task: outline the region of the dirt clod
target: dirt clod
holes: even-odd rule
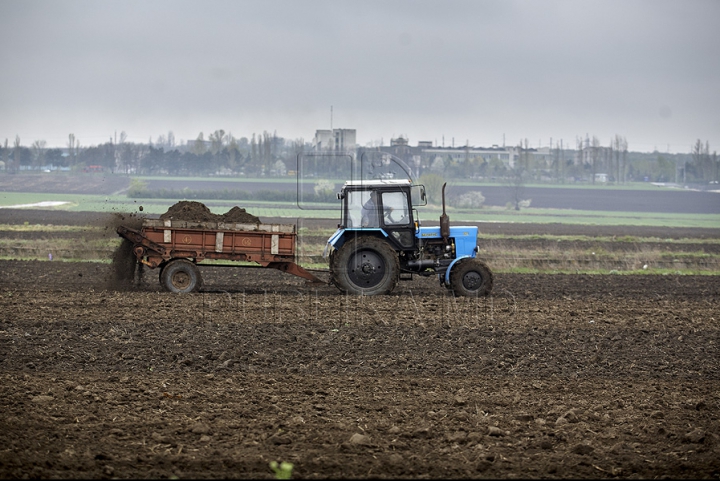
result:
[[[209,434],[211,431],[210,427],[207,424],[203,423],[196,423],[190,429],[192,433],[197,434]]]
[[[595,449],[593,447],[586,444],[578,444],[572,448],[571,452],[575,454],[584,455],[588,455],[592,453]]]
[[[358,433],[355,433],[350,437],[349,442],[350,444],[357,445],[362,445],[367,446],[371,444],[371,441],[369,436]]]
[[[489,426],[488,429],[488,433],[486,433],[490,436],[497,437],[501,437],[506,435],[505,431],[495,426]]]
[[[244,209],[237,206],[234,206],[227,212],[222,216],[222,221],[230,223],[238,223],[257,224],[261,223],[259,218],[249,213]]]
[[[682,437],[685,442],[698,444],[703,442],[705,438],[706,434],[704,430],[700,428],[697,428],[687,433]]]

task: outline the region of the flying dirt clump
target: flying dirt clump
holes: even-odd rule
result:
[[[127,290],[132,289],[134,283],[142,277],[142,264],[138,263],[133,252],[133,244],[125,238],[113,253],[112,266],[107,282],[107,288],[114,290]]]
[[[145,216],[132,213],[116,213],[111,214],[108,218],[104,220],[104,226],[106,230],[111,230],[114,234],[118,226],[123,226],[137,230],[140,229],[144,220]]]
[[[168,211],[160,216],[160,220],[177,220],[207,222],[224,222],[239,223],[260,224],[261,222],[259,218],[247,212],[245,209],[235,206],[222,215],[212,213],[209,208],[200,202],[192,201],[180,201],[169,208]]]
[[[137,279],[141,278],[142,274],[142,264],[137,263],[133,250],[133,244],[126,239],[122,239],[121,243],[113,253],[112,260],[112,268],[106,282],[107,288],[114,290],[119,290],[123,291],[132,289]],[[105,231],[109,233],[116,233],[117,227],[122,226],[137,230],[141,229],[144,218],[144,216],[131,213],[117,213],[112,214],[104,220],[105,227]]]

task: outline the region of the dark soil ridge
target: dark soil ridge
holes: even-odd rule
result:
[[[680,298],[707,301],[720,298],[720,276],[676,275],[610,275],[588,274],[499,274],[495,276],[493,298],[512,301],[522,299],[596,299],[606,303],[618,299],[648,296],[657,300]],[[56,291],[77,290],[85,292],[105,289],[105,283],[113,268],[110,264],[95,262],[50,262],[46,261],[0,260],[0,270],[5,274],[0,280],[0,288],[22,291],[37,289]],[[316,295],[331,298],[336,302],[345,298],[336,288],[328,285],[307,285],[303,279],[266,268],[222,267],[200,264],[205,292],[218,292],[292,296]],[[415,276],[413,280],[401,282],[391,296],[379,296],[383,298],[401,299],[408,296],[431,296],[435,299],[443,299],[450,294],[440,286],[436,279]],[[157,269],[144,269],[141,285],[131,287],[133,291],[141,294],[161,291]],[[317,273],[322,277],[327,278],[327,273]]]
[[[481,233],[504,235],[580,235],[600,237],[613,236],[653,237],[663,239],[720,239],[720,228],[690,228],[651,226],[605,226],[547,223],[482,223],[465,222],[461,224],[478,226]],[[27,223],[33,225],[89,225],[104,226],[112,213],[80,212],[53,210],[19,209],[0,209],[0,224],[21,225]],[[278,217],[262,217],[261,223],[275,224],[297,223],[299,227],[337,229],[338,219],[319,219],[315,218],[301,219]],[[422,224],[428,226],[437,225],[436,221],[426,221]],[[150,219],[156,216],[148,215]],[[455,221],[454,225],[461,225]],[[130,215],[129,212],[121,215]]]
[[[610,252],[641,253],[646,250],[661,252],[694,252],[710,254],[720,254],[720,242],[707,243],[697,242],[684,242],[674,239],[670,242],[654,241],[647,241],[637,236],[635,241],[602,240],[524,239],[503,238],[499,239],[477,239],[482,253],[483,249],[491,249],[513,251],[568,251],[572,250],[592,252],[593,250]],[[308,245],[324,245],[329,236],[305,235],[301,233],[298,237],[300,241]]]
[[[499,250],[516,251],[583,251],[591,252],[595,250],[602,252],[639,253],[646,251],[652,251],[662,253],[691,253],[720,254],[720,243],[684,242],[675,239],[670,242],[656,241],[647,241],[641,237],[631,241],[593,240],[536,239],[515,239],[511,238],[495,239],[478,239],[481,250],[486,248]],[[107,232],[91,229],[78,231],[22,231],[0,230],[0,238],[30,240],[77,239],[98,239],[107,237]],[[324,246],[330,235],[311,235],[302,233],[298,235],[299,243]]]

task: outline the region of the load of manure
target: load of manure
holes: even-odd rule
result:
[[[212,213],[209,208],[202,203],[194,201],[180,201],[169,208],[168,211],[160,216],[160,220],[180,220],[185,221],[208,222],[242,223],[251,224],[260,224],[261,222],[259,218],[249,213],[244,209],[237,206],[232,207],[229,211],[222,215]]]

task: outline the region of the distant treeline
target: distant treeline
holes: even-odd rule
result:
[[[35,141],[31,147],[22,146],[18,136],[10,146],[7,140],[0,148],[0,171],[63,169],[94,172],[99,171],[137,175],[278,177],[294,175],[299,169],[297,159],[302,158],[302,175],[318,178],[347,178],[346,158],[362,159],[365,154],[380,155],[371,164],[375,178],[390,178],[404,174],[386,161],[385,156],[393,155],[411,168],[415,176],[432,173],[447,179],[474,179],[494,182],[533,183],[606,182],[619,183],[643,181],[690,183],[720,182],[720,161],[707,142],[697,141],[687,154],[629,152],[627,139],[618,135],[604,146],[597,137],[578,139],[572,148],[530,148],[526,139],[515,146],[489,149],[479,152],[467,147],[447,149],[411,147],[406,144],[362,148],[334,157],[325,152],[313,152],[313,145],[301,139],[289,140],[267,132],[247,138],[236,138],[222,130],[216,130],[205,139],[201,132],[196,140],[177,146],[172,132],[146,144],[128,142],[124,133],[118,139],[97,146],[81,147],[79,141],[70,133],[67,148],[46,148],[45,141]]]

